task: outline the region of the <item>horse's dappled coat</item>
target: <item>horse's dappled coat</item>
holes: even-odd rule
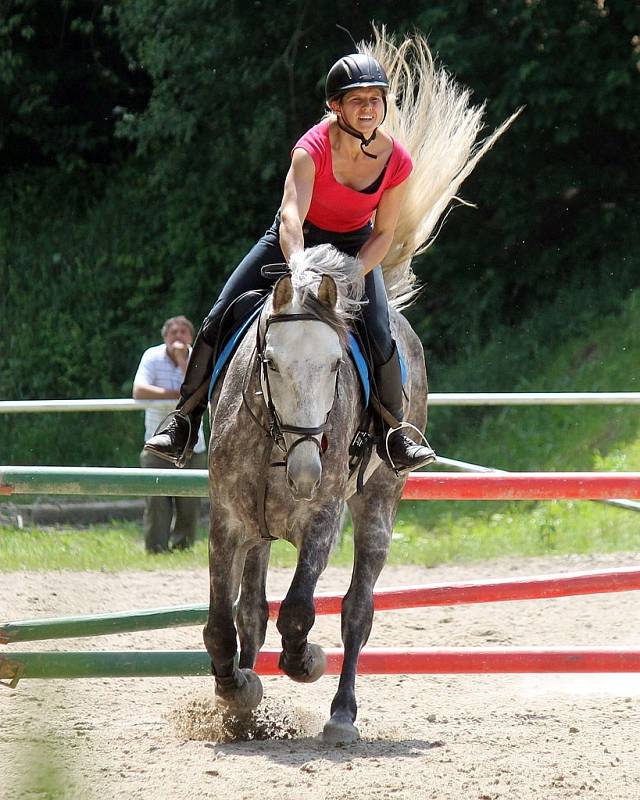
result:
[[[292,259],[292,277],[280,281],[229,363],[223,384],[215,389],[211,404],[212,434],[209,459],[211,511],[210,534],[210,609],[204,637],[216,679],[216,691],[220,701],[236,712],[258,703],[262,695],[259,680],[251,669],[264,639],[268,615],[265,586],[270,543],[260,537],[258,478],[273,440],[255,423],[242,402],[243,387],[252,412],[267,425],[260,374],[255,367],[255,346],[259,325],[264,331],[269,315],[304,315],[315,309],[315,319],[293,319],[270,327],[264,344],[281,383],[273,398],[279,417],[292,426],[311,427],[327,420],[326,434],[331,444],[321,457],[319,447],[307,441],[294,448],[288,468],[267,466],[263,512],[272,536],[290,541],[298,550],[298,562],[290,587],[280,609],[277,626],[282,638],[281,668],[292,678],[303,681],[316,680],[324,670],[321,649],[308,643],[307,636],[314,622],[313,592],[338,535],[345,502],[353,518],[355,561],[351,584],[343,604],[342,628],[345,656],[341,678],[323,734],[328,741],[351,741],[357,737],[355,687],[358,654],[369,636],[373,615],[372,589],[386,559],[393,522],[405,482],[374,456],[370,463],[363,493],[357,496],[348,476],[348,448],[361,418],[362,400],[355,369],[344,355],[345,334],[362,295],[357,292],[361,266],[327,245],[308,250]],[[392,311],[392,330],[404,353],[408,369],[406,419],[422,430],[426,423],[426,378],[422,345],[404,318]],[[290,478],[294,472],[314,475],[318,482],[310,500],[296,500]],[[233,606],[239,594],[238,615],[234,625]],[[236,667],[236,633],[240,643],[239,663]]]

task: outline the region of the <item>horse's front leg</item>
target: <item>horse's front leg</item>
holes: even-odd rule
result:
[[[331,716],[323,730],[323,738],[327,743],[340,744],[353,742],[359,738],[359,732],[354,723],[357,715],[355,684],[359,654],[369,637],[373,620],[373,589],[386,560],[391,539],[393,521],[404,483],[402,479],[393,483],[386,472],[381,476],[374,474],[366,486],[365,494],[352,497],[348,502],[353,521],[354,533],[354,568],[349,589],[342,602],[342,638],[344,646],[344,659],[338,689],[331,705]]]
[[[260,542],[250,549],[245,560],[240,597],[238,604],[237,623],[238,635],[240,643],[240,654],[239,667],[244,668],[253,668],[257,655],[265,640],[269,611],[266,595],[266,577],[271,545],[270,540]]]
[[[212,503],[209,545],[210,597],[208,620],[203,632],[204,643],[210,657],[216,686],[215,691],[219,704],[235,713],[252,710],[261,702],[263,692],[260,680],[252,669],[240,668],[236,665],[237,635],[234,619],[234,604],[238,596],[248,546],[243,540],[242,532],[228,526],[223,516],[215,513]]]
[[[320,678],[326,669],[326,658],[320,646],[308,643],[307,636],[315,620],[315,610],[313,597],[317,582],[327,565],[333,541],[337,535],[341,507],[339,503],[335,509],[326,509],[306,524],[298,545],[298,561],[292,582],[279,610],[277,628],[281,635],[282,651],[278,665],[292,679],[301,682],[312,682]]]

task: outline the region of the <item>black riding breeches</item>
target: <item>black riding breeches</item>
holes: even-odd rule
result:
[[[285,264],[285,259],[279,244],[279,213],[273,224],[243,259],[228,279],[211,311],[202,324],[200,334],[210,346],[215,347],[221,322],[226,309],[243,293],[253,290],[269,290],[278,277],[264,277],[261,272],[263,267],[270,264]],[[393,352],[393,341],[390,330],[388,305],[381,266],[377,266],[365,276],[365,294],[368,301],[362,308],[360,313],[369,339],[374,365],[379,366],[388,361]],[[305,221],[303,228],[305,248],[321,244],[331,244],[346,255],[355,257],[372,232],[370,224],[354,232],[344,233],[325,231]]]

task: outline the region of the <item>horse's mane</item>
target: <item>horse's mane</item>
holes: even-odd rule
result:
[[[344,343],[352,322],[364,301],[364,279],[361,262],[357,259],[345,255],[329,244],[322,244],[297,253],[290,258],[291,278],[296,297],[302,308],[330,326],[336,331]],[[318,300],[317,293],[320,282],[325,274],[334,280],[337,290],[337,303],[334,309]]]
[[[460,187],[479,161],[519,114],[521,109],[512,115],[484,139],[478,139],[484,124],[485,105],[472,106],[471,92],[458,84],[442,67],[435,64],[425,38],[417,32],[398,41],[382,27],[373,25],[373,41],[359,42],[358,51],[374,56],[385,68],[389,79],[388,111],[383,128],[409,150],[414,166],[391,246],[383,264],[384,280],[390,304],[397,308],[409,305],[419,293],[417,278],[411,267],[412,258],[423,253],[435,239],[451,207],[456,204],[472,205],[456,196]],[[323,119],[335,119],[335,115],[329,112]]]

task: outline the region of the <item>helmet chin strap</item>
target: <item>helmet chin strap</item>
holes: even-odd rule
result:
[[[376,138],[377,128],[373,131],[373,133],[368,139],[360,132],[345,123],[340,114],[336,114],[337,122],[341,130],[354,137],[360,140],[360,147],[363,154],[368,157],[376,160],[378,156],[372,153],[367,152],[364,148],[370,145]]]

